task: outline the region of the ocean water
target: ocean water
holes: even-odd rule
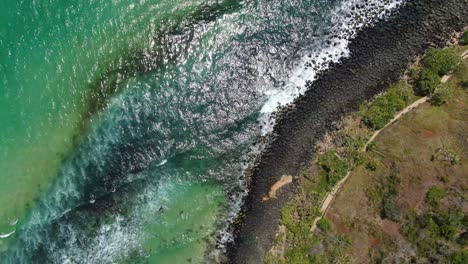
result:
[[[306,81],[315,79],[318,73],[349,55],[347,44],[359,30],[387,16],[402,4],[404,0],[259,0],[255,1],[209,0],[92,0],[74,1],[52,0],[2,0],[0,7],[0,263],[189,263],[219,262],[222,258],[223,245],[231,236],[225,230],[239,209],[243,196],[247,194],[244,172],[258,154],[263,137],[272,131],[275,108],[291,102],[304,91]]]

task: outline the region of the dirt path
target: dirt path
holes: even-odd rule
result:
[[[329,209],[337,194],[341,188],[350,176],[352,171],[348,171],[344,178],[337,183],[324,200],[320,209],[321,213],[321,216],[315,219],[312,226],[310,230],[312,233],[316,229],[316,225],[319,220],[324,216],[325,216]],[[406,114],[420,105],[428,101],[429,97],[426,96],[419,99],[408,106],[404,109],[397,113],[391,121],[387,123],[384,127],[374,132],[374,133],[371,137],[366,143],[362,151],[366,151],[368,145],[375,140],[380,133],[386,128],[391,125],[397,120]]]
[[[344,178],[338,182],[323,201],[322,205],[320,209],[321,213],[321,216],[316,218],[313,223],[312,228],[311,226],[310,232],[313,232],[317,228],[317,223],[321,218],[325,216],[329,209],[337,194],[341,188],[350,176],[352,171],[348,171]],[[365,152],[369,144],[374,141],[381,132],[386,128],[391,125],[396,121],[406,114],[429,100],[428,95],[419,99],[408,106],[404,109],[397,113],[391,121],[387,123],[384,127],[374,132],[370,139],[366,143],[362,151]],[[451,75],[446,75],[441,78],[441,83],[446,83],[450,79]],[[461,55],[462,59],[468,59],[468,50]]]
[[[374,132],[374,133],[371,137],[366,143],[362,151],[366,151],[367,148],[370,143],[374,141],[377,136],[386,128],[391,125],[397,120],[410,111],[414,109],[419,106],[419,105],[428,101],[429,97],[426,96],[421,98],[414,102],[404,109],[395,115],[393,119],[389,122],[382,128]],[[446,81],[442,82],[445,83]]]
[[[466,50],[462,55],[462,59],[467,59],[468,57],[468,50]]]

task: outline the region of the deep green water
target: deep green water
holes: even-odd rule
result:
[[[223,231],[238,209],[245,190],[243,172],[257,152],[259,139],[272,129],[270,115],[279,103],[287,103],[303,91],[306,80],[313,80],[318,71],[348,55],[347,44],[357,29],[370,23],[399,1],[368,1],[377,4],[360,13],[350,8],[359,0],[269,0],[248,1],[162,0],[40,0],[1,0],[0,8],[0,263],[173,263],[217,261],[222,250],[222,242],[230,238]],[[218,240],[221,250],[213,248]]]

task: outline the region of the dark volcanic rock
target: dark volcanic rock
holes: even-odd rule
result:
[[[313,146],[328,129],[332,129],[332,123],[348,113],[358,110],[358,105],[363,101],[371,98],[388,87],[391,83],[397,81],[409,63],[416,55],[420,54],[432,44],[442,45],[454,30],[460,30],[468,21],[468,0],[414,0],[401,7],[400,11],[386,21],[379,22],[376,26],[362,30],[350,45],[352,56],[322,74],[316,82],[308,85],[308,91],[296,100],[294,108],[282,113],[274,130],[275,137],[264,155],[269,159],[262,159],[254,169],[250,192],[243,207],[244,216],[240,224],[234,227],[234,243],[228,246],[228,262],[233,263],[261,263],[264,255],[270,249],[279,222],[280,210],[283,204],[292,197],[294,186],[290,185],[280,192],[279,199],[263,202],[262,198],[273,184],[283,175],[297,175],[313,154]]]

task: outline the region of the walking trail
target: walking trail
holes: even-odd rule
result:
[[[320,209],[321,215],[315,219],[310,230],[312,233],[317,227],[317,223],[321,218],[325,216],[329,209],[337,194],[341,188],[351,175],[351,170],[347,172],[347,173],[343,179],[338,182],[323,201],[322,205]],[[408,106],[404,109],[397,113],[391,121],[387,123],[384,127],[374,132],[374,133],[371,137],[366,143],[362,151],[366,151],[368,145],[375,140],[378,135],[386,128],[391,125],[407,113],[411,111],[420,105],[428,101],[430,97],[426,96],[419,99]],[[446,83],[451,77],[451,75],[446,75],[441,78],[441,83]],[[468,59],[468,50],[461,55],[462,59]]]

